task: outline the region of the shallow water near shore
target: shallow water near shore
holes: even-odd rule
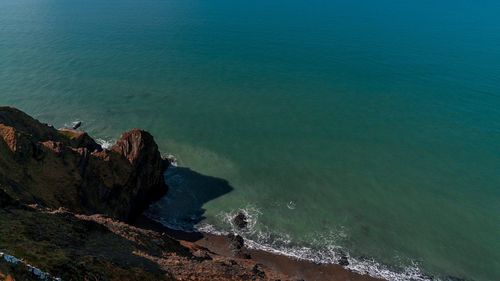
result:
[[[162,151],[174,154],[179,162],[169,200],[180,197],[176,207],[158,208],[156,215],[167,222],[230,231],[228,216],[243,208],[254,218],[252,228],[243,235],[260,245],[322,261],[336,261],[340,252],[348,254],[361,267],[402,273],[412,271],[445,279],[449,276],[475,280],[500,280],[500,76],[500,2],[440,1],[311,1],[130,1],[64,1],[6,0],[0,2],[0,104],[15,106],[58,128],[79,119],[89,134],[108,142],[118,138],[120,132],[135,126],[153,133]]]

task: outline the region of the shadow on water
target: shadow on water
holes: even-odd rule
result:
[[[228,193],[232,191],[233,189],[226,180],[201,174],[185,167],[169,167],[165,174],[166,181],[169,188],[167,195],[149,208],[147,215],[151,218],[170,228],[184,231],[195,232],[195,225],[205,219],[205,213],[204,204]]]

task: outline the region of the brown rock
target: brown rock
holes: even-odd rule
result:
[[[51,140],[57,141],[61,141],[63,138],[56,129],[40,122],[21,111],[15,108],[9,107],[0,107],[0,124],[1,124],[7,127],[11,127],[15,128],[17,132],[28,134],[32,135],[35,139],[42,141]]]
[[[58,130],[60,134],[66,136],[69,140],[70,145],[74,147],[83,147],[87,148],[91,151],[100,150],[102,150],[101,146],[96,143],[86,132],[73,129],[72,129],[63,128]]]
[[[149,133],[136,129],[126,133],[122,137],[110,150],[104,150],[85,132],[68,129],[58,130],[41,123],[17,109],[6,107],[0,107],[0,186],[12,197],[26,203],[35,203],[53,208],[64,207],[77,212],[86,213],[102,213],[123,220],[130,220],[146,209],[151,202],[158,199],[167,192],[163,176],[164,165],[154,139]]]
[[[343,266],[347,266],[349,265],[349,261],[347,257],[348,256],[342,255],[340,259],[338,260],[338,264]]]

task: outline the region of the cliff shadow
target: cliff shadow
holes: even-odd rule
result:
[[[165,173],[165,177],[169,190],[167,195],[151,206],[147,212],[147,216],[163,224],[171,229],[192,232],[196,231],[195,225],[206,219],[204,215],[206,210],[203,208],[204,204],[226,194],[230,193],[233,189],[226,180],[220,178],[204,175],[185,167],[172,167],[168,168]],[[192,236],[196,238],[193,232]]]

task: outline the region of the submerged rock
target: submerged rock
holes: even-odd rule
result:
[[[160,198],[167,192],[163,176],[165,166],[153,137],[147,132],[135,129],[125,133],[111,149],[105,151],[85,132],[69,129],[58,130],[41,123],[19,110],[8,107],[0,107],[0,184],[7,194],[21,202],[30,204],[34,203],[53,208],[64,207],[76,212],[87,213],[101,213],[123,220],[130,220],[143,212],[151,202]]]

